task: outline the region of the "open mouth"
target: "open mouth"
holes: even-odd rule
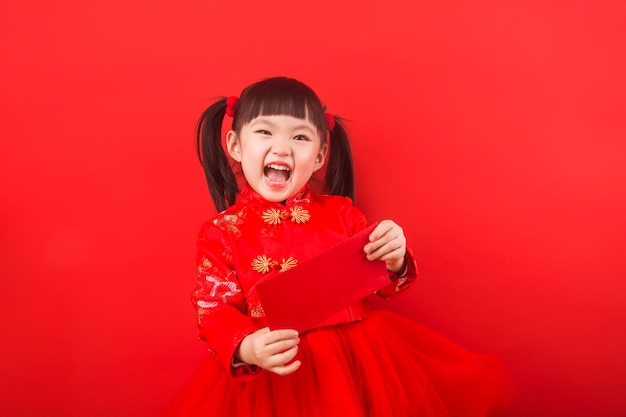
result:
[[[291,170],[288,166],[280,164],[268,164],[264,169],[264,175],[268,178],[271,183],[281,184],[286,182],[290,179]]]

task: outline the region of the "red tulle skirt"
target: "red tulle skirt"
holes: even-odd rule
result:
[[[376,310],[360,321],[314,330],[301,335],[298,357],[303,363],[296,372],[285,377],[264,371],[252,380],[236,381],[213,356],[209,356],[166,410],[164,416],[193,417],[223,416],[288,417],[312,416],[375,417],[431,416],[480,417],[495,415],[508,401],[510,393],[510,382],[496,357],[471,353],[418,323],[389,311]]]

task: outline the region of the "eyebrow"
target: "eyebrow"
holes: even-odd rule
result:
[[[295,130],[301,129],[304,130],[310,130],[315,131],[315,128],[313,128],[309,125],[303,124],[301,125],[297,125],[292,128]]]
[[[298,124],[293,126],[292,129],[295,130],[301,129],[302,130],[316,131],[315,127],[309,122],[309,124]],[[278,125],[275,123],[270,120],[263,117],[259,117],[250,125],[254,126],[261,123],[266,123],[270,125],[274,126]]]

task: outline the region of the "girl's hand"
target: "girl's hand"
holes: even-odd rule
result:
[[[257,365],[264,369],[279,375],[287,375],[293,373],[300,367],[301,363],[299,360],[289,363],[296,355],[298,348],[299,339],[298,334],[295,330],[279,330],[271,331],[266,327],[246,336],[239,346],[235,354],[238,359],[246,363]]]
[[[385,261],[388,270],[397,273],[401,273],[405,268],[406,240],[402,228],[391,220],[382,220],[375,228],[369,236],[370,243],[366,244],[364,248],[368,260],[380,260]]]

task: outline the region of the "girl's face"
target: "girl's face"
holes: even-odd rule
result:
[[[326,144],[322,145],[320,136],[315,126],[307,120],[284,115],[274,115],[270,116],[259,116],[243,126],[239,136],[232,130],[227,133],[227,148],[230,155],[241,164],[244,175],[253,190],[269,201],[274,202],[284,201],[293,196],[307,183],[315,171],[322,167],[326,158],[327,148]]]

